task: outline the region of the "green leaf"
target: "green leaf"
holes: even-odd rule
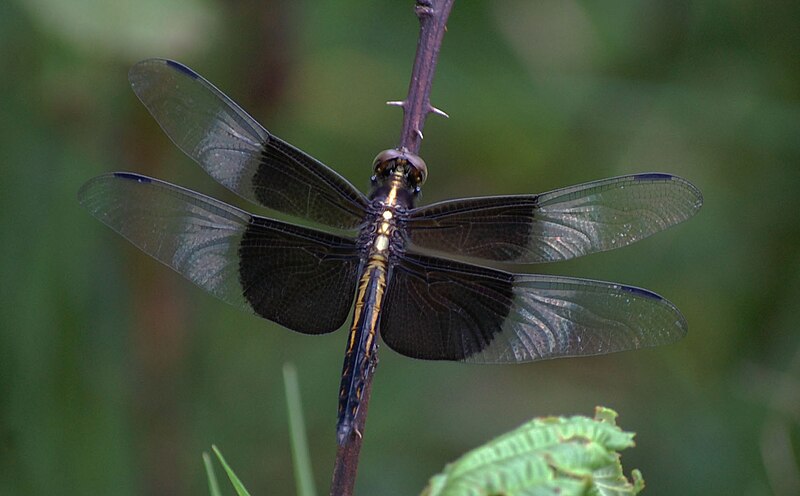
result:
[[[446,466],[443,472],[432,477],[422,496],[446,496],[465,495],[484,496],[501,495],[505,496],[524,495],[605,495],[624,496],[637,494],[645,486],[640,472],[634,469],[631,482],[624,476],[617,451],[634,446],[633,433],[622,431],[616,424],[616,411],[597,406],[594,419],[576,415],[570,418],[550,417],[535,419],[469,452],[456,461]]]

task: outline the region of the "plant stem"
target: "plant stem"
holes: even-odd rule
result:
[[[404,115],[402,130],[398,149],[404,149],[414,154],[418,153],[423,135],[422,130],[428,113],[434,112],[447,115],[430,105],[430,93],[441,44],[446,28],[446,23],[455,0],[416,0],[415,11],[420,23],[420,31],[415,59],[406,100],[388,103],[403,107]],[[372,356],[373,361],[366,374],[364,387],[358,411],[354,420],[355,435],[349,436],[345,442],[338,446],[330,492],[330,496],[351,496],[353,491],[363,436],[374,374],[377,364],[377,350]]]
[[[404,118],[400,141],[398,148],[404,148],[414,154],[418,154],[422,139],[422,130],[428,113],[434,112],[446,116],[444,112],[437,109],[430,104],[430,93],[442,40],[446,29],[446,25],[454,0],[417,0],[415,10],[416,14],[420,21],[420,33],[407,98],[399,102],[388,102],[394,105],[401,106],[404,111]]]
[[[372,356],[373,363],[366,374],[362,398],[354,422],[354,429],[357,435],[350,435],[343,444],[338,444],[332,482],[330,492],[330,496],[351,496],[353,492],[366,419],[372,386],[372,381],[377,363],[377,347]]]

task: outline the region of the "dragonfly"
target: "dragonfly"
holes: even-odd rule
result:
[[[422,158],[402,148],[383,151],[374,159],[369,196],[361,192],[343,177],[313,157],[270,133],[221,91],[188,67],[172,60],[150,59],[135,64],[128,73],[132,89],[171,140],[219,183],[254,204],[326,227],[326,231],[257,215],[183,187],[132,172],[107,173],[89,180],[79,191],[79,201],[94,216],[147,253],[219,299],[301,334],[324,334],[342,328],[352,311],[338,398],[337,438],[340,445],[357,432],[354,425],[369,369],[374,367],[378,338],[397,353],[419,359],[487,363],[521,363],[553,358],[597,355],[672,343],[687,334],[687,322],[675,305],[652,291],[628,285],[577,278],[507,272],[478,263],[529,264],[560,261],[626,246],[692,217],[702,205],[702,193],[686,179],[663,173],[642,173],[600,180],[543,193],[454,199],[422,206],[414,206],[429,172]]]

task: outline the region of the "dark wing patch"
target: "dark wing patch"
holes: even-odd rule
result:
[[[513,307],[513,275],[481,267],[463,264],[448,260],[406,253],[393,267],[380,320],[381,334],[387,345],[399,353],[416,358],[435,360],[463,360],[488,347],[496,338],[496,334],[501,331]]]
[[[337,329],[343,324],[348,315],[353,300],[359,267],[359,260],[355,243],[351,240],[259,217],[253,217],[242,237],[238,252],[240,259],[240,280],[244,296],[258,315],[292,329],[307,333],[322,333]]]

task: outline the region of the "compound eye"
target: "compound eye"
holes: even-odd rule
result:
[[[426,181],[428,172],[426,164],[422,158],[416,155],[406,153],[405,156],[410,167],[409,176],[410,181],[414,187],[419,187]]]
[[[402,157],[402,153],[395,149],[390,149],[383,151],[376,156],[373,162],[374,171],[377,177],[386,177],[391,171],[393,169],[394,163],[398,158]]]
[[[406,175],[411,186],[416,188],[426,181],[427,175],[427,166],[422,158],[403,149],[389,149],[380,153],[375,157],[373,165],[376,177],[386,177],[394,171],[397,164],[407,168]]]

